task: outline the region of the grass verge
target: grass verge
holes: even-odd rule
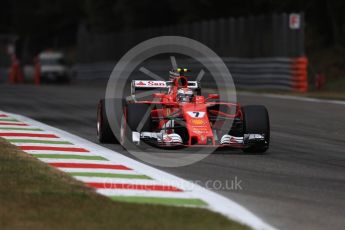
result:
[[[0,138],[0,229],[20,230],[25,229],[32,230],[48,229],[52,230],[57,229],[119,229],[123,230],[130,229],[223,229],[244,230],[248,228],[235,222],[231,221],[220,215],[203,209],[143,204],[137,204],[113,201],[96,193],[91,189],[86,187],[80,182],[57,170],[50,167],[16,148]]]

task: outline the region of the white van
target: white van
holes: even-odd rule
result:
[[[44,82],[53,82],[51,81],[60,82],[69,82],[70,80],[70,75],[69,70],[66,64],[64,54],[60,52],[46,51],[41,53],[40,53],[38,57],[40,62],[41,68],[41,81]]]

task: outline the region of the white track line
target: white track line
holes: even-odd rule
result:
[[[134,170],[128,170],[110,169],[94,169],[76,168],[59,168],[58,166],[59,170],[69,173],[78,172],[101,173],[105,173],[122,174],[138,175],[142,175],[141,173],[137,172]]]
[[[80,155],[88,154],[90,155],[97,156],[99,155],[91,152],[79,152],[67,151],[53,150],[55,151],[49,150],[26,150],[24,151],[30,154],[63,154]]]
[[[108,183],[112,184],[119,183],[129,184],[138,185],[164,185],[168,186],[171,184],[169,183],[163,183],[159,181],[147,179],[132,179],[116,178],[96,177],[89,177],[79,176],[75,176],[75,178],[85,183],[89,183],[93,182],[100,183]]]
[[[168,182],[170,186],[173,186],[179,188],[184,187],[184,188],[188,187],[194,197],[202,200],[208,204],[207,209],[220,213],[231,219],[247,225],[258,230],[273,230],[274,228],[252,213],[242,206],[231,200],[183,179],[139,162],[125,156],[119,153],[95,144],[84,139],[64,131],[33,120],[24,116],[7,113],[8,115],[33,126],[39,127],[47,132],[55,134],[60,137],[75,144],[76,146],[87,149],[91,152],[97,152],[99,156],[102,156],[110,161],[73,160],[73,163],[92,163],[90,162],[105,164],[119,164],[124,165],[142,174],[150,177],[159,182]],[[71,162],[71,160],[57,160],[53,159],[53,162]],[[51,160],[43,159],[46,162],[52,162]]]

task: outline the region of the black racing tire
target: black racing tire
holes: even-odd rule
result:
[[[97,136],[100,143],[118,143],[118,141],[112,131],[106,114],[105,104],[105,100],[103,99],[99,101],[97,112]]]
[[[148,111],[150,111],[150,105],[146,104],[136,103],[128,103],[125,109],[126,110],[124,113],[125,115],[121,123],[122,138],[121,143],[123,146],[128,148],[131,143],[132,138],[130,134],[134,131],[141,132],[147,131],[151,131],[151,119],[150,114],[147,114]],[[143,122],[141,126],[143,127],[138,127],[141,122]],[[142,129],[137,129],[140,128]]]
[[[202,95],[202,91],[200,87],[196,89],[196,93],[199,97],[200,96]]]
[[[259,105],[247,105],[249,106],[244,106],[242,107],[243,119],[243,130],[244,134],[264,134],[266,143],[268,143],[264,145],[260,144],[253,145],[247,148],[244,148],[243,151],[249,153],[264,153],[268,150],[270,141],[270,125],[268,112],[265,106]]]

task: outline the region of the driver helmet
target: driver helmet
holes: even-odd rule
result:
[[[190,72],[190,70],[186,68],[179,68],[175,69],[171,69],[173,70],[169,71],[169,75],[170,79],[173,79],[179,76],[183,76],[186,74],[184,73]]]
[[[193,91],[191,89],[187,88],[182,88],[177,91],[177,101],[182,102],[191,102],[191,101],[194,96]]]

